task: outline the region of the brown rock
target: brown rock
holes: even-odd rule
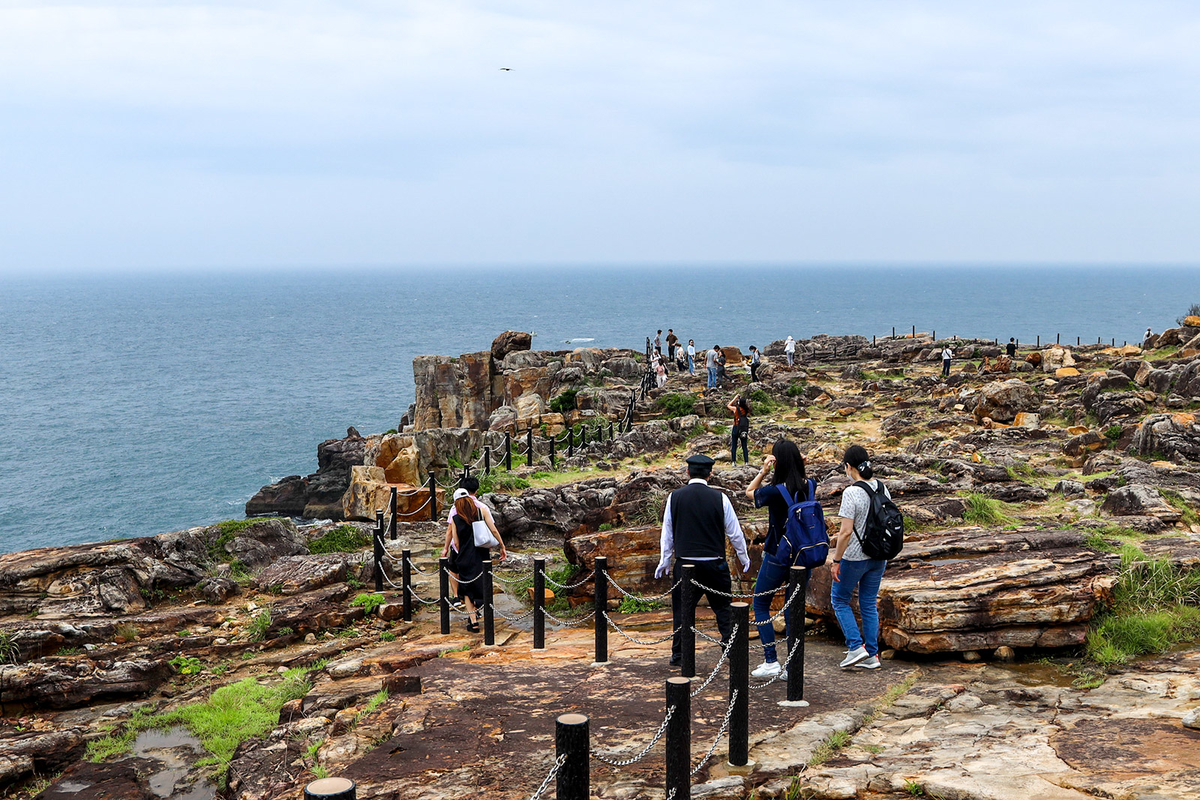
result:
[[[1035,411],[1039,404],[1036,393],[1022,380],[1014,379],[990,383],[983,387],[973,413],[977,422],[981,422],[986,416],[997,422],[1011,422],[1019,411]]]
[[[1058,378],[1073,377],[1081,374],[1078,369],[1071,367],[1060,367],[1055,370],[1055,377]]]
[[[506,331],[495,338],[491,346],[491,357],[497,361],[501,361],[511,353],[531,350],[532,337],[530,333],[514,331]]]

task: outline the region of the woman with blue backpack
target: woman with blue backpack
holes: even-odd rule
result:
[[[770,607],[777,591],[787,583],[791,566],[823,563],[828,552],[828,542],[820,505],[815,501],[816,481],[806,477],[804,459],[795,442],[780,438],[773,446],[771,454],[765,456],[763,466],[746,491],[746,495],[754,501],[755,507],[767,506],[769,512],[767,537],[763,544],[762,560],[755,583],[753,606],[755,619],[764,653],[764,662],[750,673],[757,678],[777,676],[784,671],[778,660],[775,642],[776,635],[771,618]],[[769,484],[762,485],[773,466],[775,471]],[[795,598],[803,614],[804,597]],[[785,620],[790,620],[790,613],[785,615]]]

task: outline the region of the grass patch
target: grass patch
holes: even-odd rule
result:
[[[250,641],[262,641],[266,636],[271,624],[271,614],[268,609],[264,609],[253,617],[251,622],[247,628],[247,634]]]
[[[695,398],[692,394],[674,393],[662,396],[656,399],[655,404],[664,414],[668,418],[675,418],[693,414],[695,407]]]
[[[1183,522],[1188,525],[1194,525],[1200,522],[1200,518],[1185,498],[1178,493],[1174,491],[1166,489],[1160,489],[1160,493],[1166,502],[1181,512]]]
[[[380,633],[380,640],[386,642],[392,642],[396,640],[396,635],[389,631],[384,631]]]
[[[512,493],[530,488],[530,482],[524,478],[503,470],[493,469],[490,473],[478,475],[480,483],[478,494],[501,493]]]
[[[805,394],[807,387],[806,381],[801,380],[801,381],[791,383],[787,388],[786,395],[791,398],[799,397]]]
[[[1013,523],[1014,521],[1010,513],[1008,504],[996,499],[977,493],[970,493],[965,496],[966,506],[963,517],[965,521],[979,525],[1004,525]]]
[[[629,614],[646,612],[655,610],[665,607],[662,602],[643,599],[624,595],[617,609],[621,614]]]
[[[351,602],[351,606],[358,606],[364,608],[365,613],[369,616],[373,614],[378,608],[386,603],[386,600],[382,594],[370,593],[360,593]]]
[[[1149,559],[1134,544],[1126,543],[1121,546],[1121,573],[1114,591],[1113,608],[1098,618],[1088,636],[1085,649],[1090,660],[1104,667],[1112,667],[1126,663],[1141,655],[1165,652],[1175,645],[1200,638],[1200,584],[1200,570],[1181,570],[1165,559]]]
[[[229,560],[229,555],[225,548],[239,533],[257,524],[267,521],[271,518],[261,517],[239,520],[229,520],[219,523],[215,527],[217,536],[209,546],[209,554],[213,561],[219,561],[224,562]]]
[[[345,524],[328,531],[308,544],[310,553],[317,554],[323,554],[343,552],[354,552],[371,545],[371,535],[353,525]]]
[[[850,743],[852,737],[848,731],[836,731],[831,734],[817,746],[809,760],[808,765],[814,767],[824,763],[835,756]]]
[[[199,767],[213,767],[214,776],[223,792],[229,761],[238,745],[247,739],[264,735],[278,724],[279,710],[285,702],[305,696],[311,688],[307,675],[309,667],[287,670],[280,683],[262,684],[251,678],[217,689],[206,701],[184,706],[168,713],[156,713],[143,708],[138,710],[120,729],[88,744],[86,758],[96,763],[128,752],[139,733],[151,729],[165,730],[182,725],[198,738],[209,755],[196,762]]]
[[[667,497],[669,493],[662,490],[653,490],[647,496],[644,503],[631,515],[629,521],[630,525],[648,526],[661,523]]]

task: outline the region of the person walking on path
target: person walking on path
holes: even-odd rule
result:
[[[689,339],[686,351],[687,355],[687,364],[689,375],[695,375],[695,367],[696,351],[694,341],[693,339]]]
[[[751,345],[749,348],[750,356],[750,370],[751,382],[757,382],[758,380],[757,372],[761,362],[760,354],[758,350],[755,346]]]
[[[657,387],[660,388],[664,387],[667,382],[667,377],[665,363],[661,360],[657,360],[655,365],[656,383]]]
[[[943,349],[941,354],[942,360],[942,375],[943,379],[949,376],[951,361],[953,354],[948,344],[946,344]]]
[[[662,331],[660,328],[657,332],[653,342],[653,348],[655,352],[661,355],[662,347]]]
[[[1010,337],[1009,343],[1006,346],[1006,353],[1009,359],[1013,359],[1016,357],[1017,345],[1014,337]]]
[[[482,607],[485,601],[482,582],[478,579],[482,573],[486,550],[475,546],[473,524],[483,518],[477,504],[466,489],[460,488],[454,492],[454,513],[449,518],[445,544],[441,556],[449,559],[449,568],[456,580],[456,594],[464,603],[468,612],[467,631],[474,633],[479,632],[477,610]]]
[[[706,366],[708,379],[706,389],[712,389],[717,387],[717,353],[720,351],[716,345],[706,353]]]
[[[762,468],[746,490],[746,496],[754,502],[756,508],[768,507],[768,531],[763,546],[762,560],[755,583],[753,605],[755,620],[763,650],[763,663],[750,673],[757,678],[772,677],[783,671],[778,659],[775,642],[776,634],[771,618],[770,609],[776,592],[788,582],[790,564],[780,563],[775,558],[780,540],[785,531],[789,505],[807,500],[816,482],[806,479],[804,459],[796,444],[790,440],[780,439],[774,443],[771,454],[765,456]],[[774,470],[770,483],[762,485],[773,466]],[[785,614],[785,623],[790,621],[790,614]],[[795,601],[803,604],[803,597]]]
[[[830,567],[832,580],[831,603],[845,638],[848,653],[839,666],[845,668],[856,666],[874,670],[880,667],[878,642],[879,634],[878,593],[887,562],[881,559],[870,559],[864,554],[861,546],[872,504],[866,486],[873,492],[882,492],[890,499],[890,492],[878,479],[874,479],[868,452],[862,446],[854,445],[847,449],[843,461],[846,474],[855,483],[844,490],[838,515],[842,521]],[[861,633],[850,602],[857,588],[862,627]]]
[[[736,465],[736,458],[737,448],[740,440],[742,448],[744,462],[748,464],[748,435],[750,410],[748,402],[744,396],[739,396],[726,405],[733,415],[733,423],[731,431],[731,462]]]
[[[784,349],[787,359],[788,366],[794,366],[794,359],[796,343],[792,336],[788,335],[784,344]]]
[[[674,586],[672,590],[673,636],[670,666],[681,665],[682,642],[679,630],[686,615],[690,615],[703,592],[716,617],[723,645],[728,643],[732,627],[731,598],[732,582],[726,557],[725,539],[732,545],[743,573],[749,570],[750,562],[742,529],[728,496],[707,484],[714,462],[709,456],[695,455],[686,460],[689,483],[669,494],[664,512],[660,540],[660,561],[655,571],[655,578],[660,579],[671,573]],[[692,607],[683,609],[681,578],[684,565],[693,565],[694,580],[701,585],[688,593]]]
[[[717,385],[719,388],[727,379],[726,367],[727,359],[723,349],[718,346],[716,349]]]
[[[675,360],[675,352],[679,338],[673,333],[673,329],[668,329],[666,340],[668,348],[668,360]]]

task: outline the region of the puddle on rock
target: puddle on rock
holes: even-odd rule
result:
[[[163,768],[148,777],[148,787],[154,796],[179,800],[216,800],[217,788],[204,778],[189,786],[186,782],[194,767],[194,763],[206,754],[199,740],[183,727],[176,727],[165,731],[150,729],[139,734],[133,744],[132,751],[133,756],[160,763]]]

